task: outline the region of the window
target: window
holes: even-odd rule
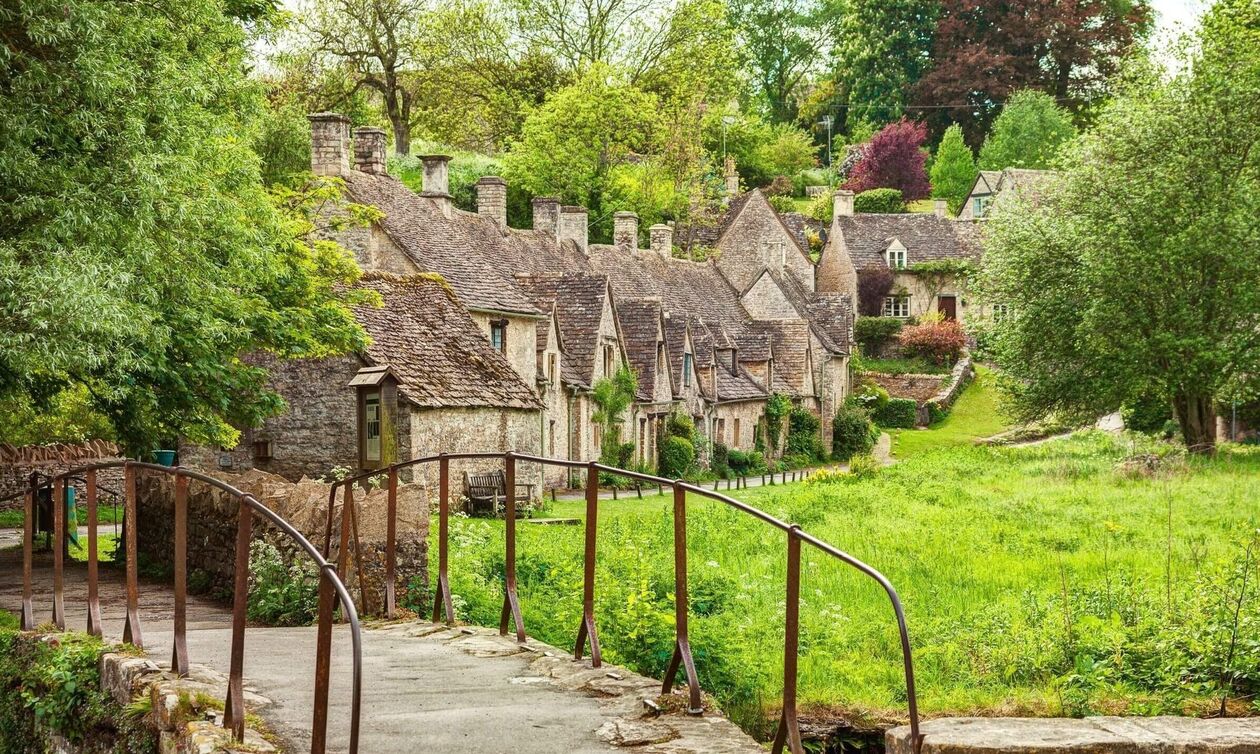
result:
[[[907,294],[902,296],[889,296],[885,298],[883,312],[883,316],[906,318],[910,316],[910,298]]]
[[[739,418],[735,418],[733,424],[733,433],[732,446],[738,447],[740,443],[740,432],[741,424]]]
[[[604,367],[604,376],[611,376],[614,371],[614,349],[612,345],[604,345],[604,359],[603,357]]]
[[[726,444],[727,442],[725,432],[725,420],[720,418],[717,421],[717,428],[716,433],[719,443]]]
[[[907,250],[897,242],[895,242],[889,246],[886,252],[886,261],[890,269],[905,269],[907,265]]]
[[[550,384],[556,384],[556,376],[557,358],[555,354],[548,354],[547,373],[547,379]]]
[[[1006,319],[1010,315],[1009,305],[1005,304],[994,304],[992,308],[992,317],[995,322],[1000,322]]]
[[[364,391],[363,396],[363,449],[364,461],[368,463],[379,463],[381,459],[381,397],[379,391]]]
[[[991,196],[978,196],[973,199],[973,208],[972,213],[974,217],[983,217],[985,214],[990,203]]]
[[[693,365],[692,358],[692,354],[688,353],[684,353],[683,364],[683,385],[688,388],[691,384],[691,377]]]
[[[490,336],[492,347],[501,353],[506,353],[507,322],[504,320],[491,321],[490,328]]]

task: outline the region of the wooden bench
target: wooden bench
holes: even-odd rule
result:
[[[506,474],[501,470],[486,472],[464,472],[464,495],[468,502],[468,513],[473,516],[484,515],[499,517],[506,516]],[[517,482],[515,500],[516,505],[515,514],[517,518],[523,518],[529,509],[533,496],[534,484]]]

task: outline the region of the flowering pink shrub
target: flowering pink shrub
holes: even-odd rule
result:
[[[928,322],[904,327],[898,337],[904,355],[912,357],[921,357],[929,360],[938,365],[945,365],[956,361],[960,356],[965,343],[965,335],[961,325],[956,319],[937,322]]]

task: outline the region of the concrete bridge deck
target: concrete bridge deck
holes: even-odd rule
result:
[[[518,754],[568,752],[591,754],[633,747],[636,751],[659,753],[701,752],[751,754],[765,750],[719,715],[645,717],[643,699],[659,695],[659,683],[608,664],[597,670],[550,646],[531,641],[523,647],[491,630],[409,622],[368,626],[363,633],[364,674],[360,750],[365,754],[457,751]],[[248,705],[296,752],[308,751],[314,681],[315,629],[251,627],[246,632],[244,673]],[[187,608],[189,661],[227,674],[230,648],[230,610],[216,603],[190,595]],[[140,591],[140,620],[146,652],[162,667],[170,666],[173,599],[169,585],[142,579]],[[346,751],[350,713],[350,633],[344,625],[334,631],[332,684],[329,717],[329,751]],[[120,638],[125,594],[121,570],[102,566],[99,589],[106,638]],[[18,614],[22,603],[21,549],[0,549],[0,608]],[[67,627],[82,630],[86,624],[86,564],[66,562],[65,597]],[[34,568],[36,622],[51,620],[52,580],[51,554],[37,554]]]

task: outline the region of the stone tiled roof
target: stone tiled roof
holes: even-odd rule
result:
[[[976,250],[968,242],[970,231],[965,223],[927,213],[906,213],[902,214],[859,214],[837,218],[836,226],[843,237],[855,267],[861,269],[886,265],[885,251],[894,238],[907,248],[908,264],[945,259],[977,260]]]
[[[357,284],[359,288],[377,291],[383,300],[383,307],[361,306],[354,308],[354,316],[372,339],[364,355],[374,365],[387,365],[399,380],[399,389],[404,398],[418,406],[429,408],[466,407],[494,407],[532,409],[541,407],[536,394],[520,378],[503,355],[492,348],[445,281],[433,275],[394,276],[382,273],[366,273]]]
[[[784,225],[795,238],[800,247],[808,253],[810,249],[806,231],[813,231],[825,243],[827,236],[826,224],[798,212],[790,212],[778,214]]]
[[[531,299],[511,279],[510,267],[503,264],[504,258],[529,256],[523,247],[539,246],[548,235],[531,231],[503,232],[496,223],[470,213],[454,211],[449,219],[444,216],[434,199],[418,196],[395,178],[351,170],[344,176],[352,201],[375,206],[385,214],[380,224],[392,240],[424,270],[438,273],[446,279],[464,304],[470,308],[537,315],[538,311]]]
[[[735,339],[738,350],[738,362],[753,363],[768,361],[773,357],[772,348],[772,340],[765,332],[752,329],[750,322],[750,326],[737,335]]]
[[[737,330],[748,317],[735,291],[712,262],[697,262],[665,257],[650,251],[633,251],[605,245],[591,245],[590,262],[595,271],[607,275],[618,298],[651,296],[660,297],[664,310],[673,313],[685,313],[702,319],[711,325],[718,325]]]
[[[834,348],[833,352],[847,354],[851,352],[855,308],[849,294],[831,293],[817,293],[807,304],[808,313],[815,332],[819,334],[820,338],[829,349]]]
[[[618,298],[616,311],[623,344],[629,363],[638,378],[636,399],[640,401],[652,401],[655,394],[658,352],[661,316],[661,301],[657,298]]]
[[[748,326],[750,330],[763,334],[770,340],[774,355],[773,388],[795,396],[805,396],[811,394],[806,391],[807,359],[809,348],[809,324],[802,320],[751,321]]]
[[[683,385],[683,365],[687,337],[690,327],[690,318],[685,314],[665,313],[664,330],[671,375],[675,386]],[[695,347],[693,344],[693,363],[696,359],[694,352]]]
[[[684,249],[689,249],[693,246],[704,246],[711,247],[716,246],[719,240],[742,209],[751,196],[753,192],[744,192],[731,198],[724,211],[706,221],[696,221],[685,227],[675,238],[675,244]]]
[[[737,372],[732,372],[726,365],[718,364],[716,368],[717,398],[718,402],[762,399],[768,396],[767,390],[741,366]]]
[[[972,192],[986,193],[990,194],[996,192],[1002,175],[1002,171],[982,170],[977,176],[975,184],[973,185]]]
[[[1000,179],[995,187],[995,191],[1017,190],[1035,188],[1053,178],[1057,175],[1057,171],[1047,170],[1012,168],[1006,168],[1000,172]]]
[[[533,295],[536,300],[549,300],[555,302],[558,325],[565,352],[562,369],[562,379],[569,384],[588,388],[592,385],[597,354],[600,323],[606,302],[609,282],[605,276],[579,273],[567,273],[556,275],[516,275],[514,282]]]

